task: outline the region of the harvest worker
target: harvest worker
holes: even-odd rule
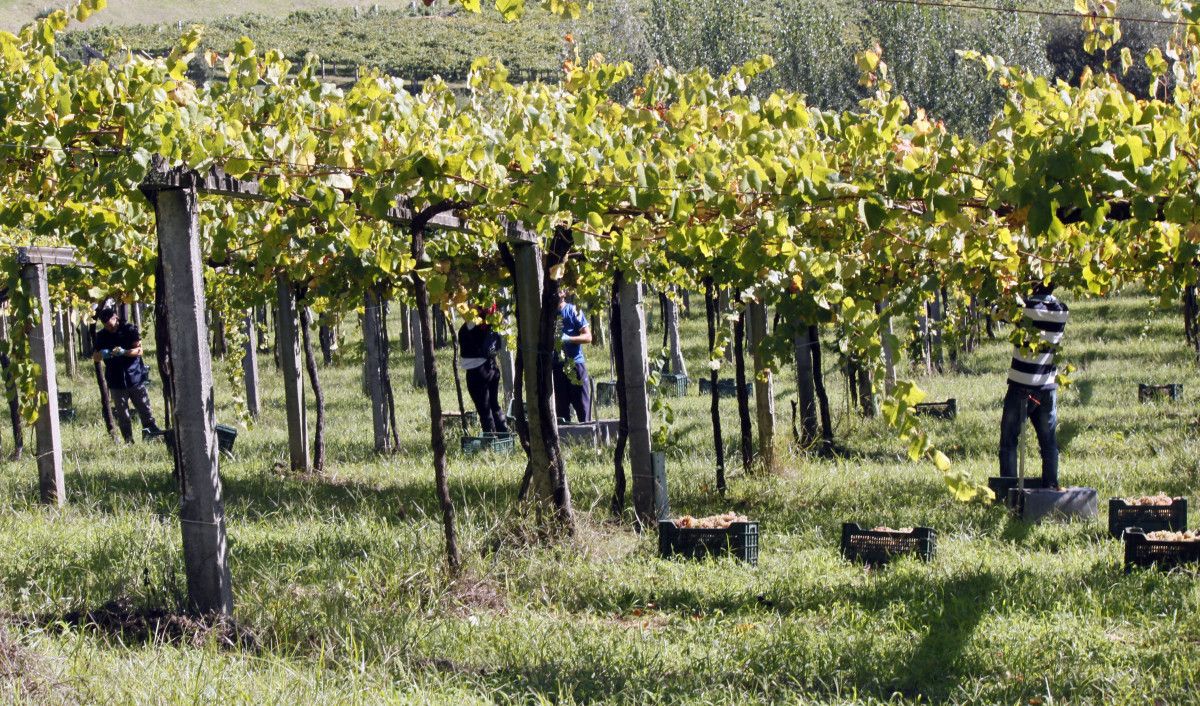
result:
[[[574,305],[566,301],[566,293],[560,288],[559,295],[559,311],[561,316],[562,330],[561,336],[562,356],[556,356],[553,373],[557,417],[569,421],[573,408],[580,422],[590,422],[590,383],[581,344],[591,343],[592,339],[589,323],[584,313]],[[573,366],[569,372],[566,366]]]
[[[149,372],[144,362],[140,334],[136,327],[119,319],[113,307],[103,305],[96,310],[95,318],[104,327],[95,333],[93,361],[105,361],[105,381],[110,391],[114,415],[125,441],[130,444],[134,441],[128,404],[132,402],[137,411],[144,428],[155,434],[161,433],[154,419],[146,387]]]
[[[493,305],[487,309],[481,308],[476,312],[483,321],[479,325],[472,321],[465,323],[458,332],[460,352],[460,367],[466,371],[466,380],[468,391],[478,414],[482,430],[485,434],[509,432],[505,418],[501,410],[498,396],[500,373],[496,358],[502,346],[502,338],[487,322],[487,317],[495,313],[497,307]]]
[[[1023,318],[1027,335],[1033,339],[1015,347],[1008,376],[1008,389],[1003,406],[999,452],[1001,477],[1016,477],[1019,437],[1026,420],[1030,421],[1037,436],[1042,464],[1042,485],[1047,488],[1058,488],[1058,448],[1056,438],[1057,414],[1056,402],[1057,370],[1055,357],[1067,323],[1069,311],[1067,306],[1053,295],[1054,287],[1052,283],[1036,285],[1031,296],[1024,301]]]

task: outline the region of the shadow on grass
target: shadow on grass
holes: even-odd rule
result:
[[[259,640],[253,632],[237,625],[229,618],[218,616],[197,616],[156,607],[136,606],[132,600],[122,597],[110,601],[96,608],[75,610],[62,614],[50,614],[17,620],[28,626],[54,629],[67,627],[83,629],[113,643],[124,646],[154,644],[189,645],[198,647],[214,640],[221,647],[254,653],[258,652]]]
[[[252,475],[232,474],[221,478],[227,516],[234,520],[257,521],[275,517],[313,517],[327,511],[337,511],[345,515],[369,514],[391,522],[407,522],[414,517],[434,517],[440,512],[432,477],[425,482],[378,486],[345,479],[332,480],[321,476],[288,476],[261,473]],[[169,474],[133,474],[89,471],[85,474],[73,474],[68,483],[75,493],[83,496],[100,511],[112,513],[127,511],[131,506],[146,506],[160,516],[175,517],[179,487]],[[512,482],[460,475],[451,486],[455,504],[474,506],[478,504],[506,507],[515,504],[520,476],[513,476]]]
[[[928,606],[925,634],[903,666],[896,669],[890,689],[909,697],[921,697],[939,701],[951,695],[962,680],[970,675],[971,669],[962,656],[980,622],[993,607],[998,581],[992,574],[985,572],[955,577],[936,586],[937,600]],[[917,591],[927,591],[932,588],[925,577],[912,576],[905,579],[918,582]],[[884,585],[880,596],[874,600],[891,601],[894,588]]]

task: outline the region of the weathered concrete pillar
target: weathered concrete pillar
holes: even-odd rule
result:
[[[422,346],[418,344],[413,346],[414,354],[414,363],[413,386],[419,389],[424,389],[426,386],[426,375],[424,361],[424,351]],[[417,332],[419,337],[420,325],[419,313],[414,306],[408,309],[409,317],[409,326],[410,332]],[[412,339],[417,340],[416,335]]]
[[[386,453],[391,450],[391,442],[386,389],[383,378],[383,354],[381,342],[382,328],[381,318],[383,314],[382,301],[376,292],[368,290],[364,297],[363,335],[365,351],[364,380],[370,400],[373,426],[374,446],[376,453]]]
[[[66,499],[59,417],[52,313],[50,307],[46,264],[25,264],[21,273],[40,320],[30,325],[28,337],[31,361],[40,368],[37,381],[37,390],[47,398],[40,407],[35,425],[37,465],[38,465],[40,498],[43,503],[64,506]]]
[[[774,447],[775,429],[775,422],[772,373],[767,366],[767,356],[763,345],[767,337],[767,310],[765,304],[753,303],[748,306],[748,335],[754,366],[755,409],[756,413],[760,460],[765,471],[775,467]]]
[[[216,432],[214,384],[205,315],[206,306],[198,220],[198,201],[196,189],[188,183],[195,177],[188,173],[180,176],[185,188],[143,188],[155,206],[159,253],[163,268],[168,316],[167,331],[170,343],[174,396],[173,426],[176,469],[180,483],[180,513],[189,607],[197,613],[231,615],[233,608],[232,582],[227,555],[227,542]]]
[[[285,391],[288,426],[290,467],[293,471],[308,472],[311,467],[305,404],[304,382],[301,358],[299,320],[294,290],[286,275],[277,275],[278,316],[277,321],[277,338]]]
[[[657,519],[657,496],[663,490],[656,487],[651,454],[651,418],[647,382],[649,376],[647,353],[647,332],[642,283],[629,274],[621,279],[619,292],[623,371],[628,425],[628,445],[634,506],[638,520],[645,526],[654,526]]]
[[[669,372],[674,375],[687,376],[686,363],[682,353],[680,328],[679,305],[668,295],[664,295],[664,324],[667,334],[669,350]]]
[[[500,351],[498,359],[501,375],[502,389],[504,398],[502,402],[502,409],[506,411],[514,398],[515,378],[515,359],[511,350],[510,351],[507,346]]]
[[[261,412],[261,404],[259,388],[259,376],[257,356],[257,340],[258,334],[252,311],[248,310],[243,320],[243,326],[246,338],[242,363],[245,381],[246,400],[248,412],[252,418],[257,419]]]
[[[885,391],[890,395],[896,387],[896,376],[895,363],[896,357],[893,345],[894,334],[891,316],[886,314],[887,308],[887,300],[875,303],[876,314],[881,317],[880,328],[881,344],[884,357],[885,369]]]
[[[63,337],[65,352],[65,367],[67,376],[72,379],[76,378],[78,374],[78,360],[74,322],[74,312],[69,307],[63,311]]]

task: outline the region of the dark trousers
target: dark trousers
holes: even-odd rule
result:
[[[134,388],[110,388],[110,392],[114,416],[125,441],[133,443],[133,435],[129,405],[131,402],[138,414],[144,428],[157,430],[158,428],[151,409],[150,402],[146,386],[142,385]]]
[[[1001,424],[1001,432],[999,449],[1000,473],[1002,477],[1017,477],[1019,434],[1028,418],[1037,436],[1042,464],[1043,487],[1058,486],[1058,448],[1056,438],[1057,414],[1055,389],[1041,390],[1010,384],[1004,400]]]
[[[482,366],[466,371],[466,382],[469,394],[474,404],[480,420],[483,433],[508,433],[508,429],[505,417],[500,407],[499,394],[500,371],[493,358],[489,358]]]
[[[581,362],[574,362],[567,365],[574,365],[575,372],[578,378],[579,385],[569,378],[562,365],[555,364],[553,372],[556,411],[557,417],[571,421],[571,410],[575,411],[579,422],[590,422],[590,381],[585,364]]]

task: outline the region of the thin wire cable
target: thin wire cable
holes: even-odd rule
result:
[[[962,2],[954,2],[947,0],[871,0],[877,3],[883,4],[962,9],[1040,16],[1073,18],[1082,19],[1089,17],[1100,19],[1107,19],[1119,21],[1185,27],[1189,26],[1189,22],[1156,18],[1140,18],[1129,16],[1115,16],[1107,17],[1094,13],[1083,15],[1072,11],[1023,9],[973,4]]]

